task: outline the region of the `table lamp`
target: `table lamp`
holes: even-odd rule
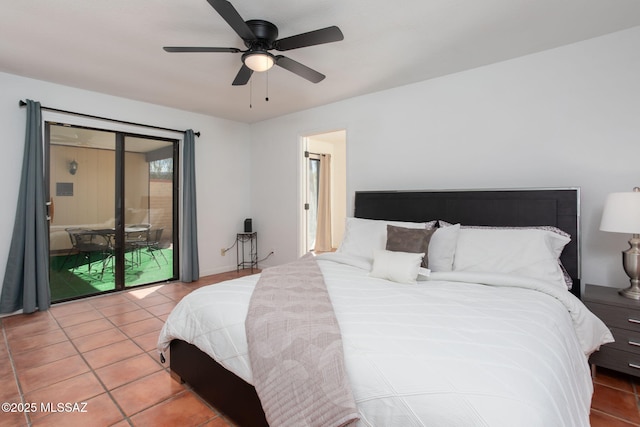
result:
[[[606,200],[601,221],[600,230],[604,231],[622,233],[633,234],[629,242],[630,248],[622,252],[622,259],[623,267],[630,280],[630,286],[619,291],[620,295],[631,299],[640,300],[640,188],[635,187],[633,192],[622,192],[609,194]]]

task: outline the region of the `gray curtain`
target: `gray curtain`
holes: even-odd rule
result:
[[[40,103],[27,100],[27,118],[24,155],[20,187],[13,232],[0,299],[0,313],[9,313],[22,309],[24,313],[31,313],[37,310],[47,310],[50,306],[48,232],[44,198],[43,147]]]
[[[182,185],[183,191],[182,243],[181,254],[182,252],[181,273],[180,280],[186,282],[194,281],[199,279],[199,262],[198,255],[196,197],[195,162],[195,137],[192,129],[185,131],[185,136],[183,146],[183,178]]]

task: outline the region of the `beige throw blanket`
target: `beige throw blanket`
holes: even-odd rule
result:
[[[313,256],[307,255],[294,262],[267,269],[263,271],[250,300],[249,309],[245,324],[247,333],[248,349],[253,376],[253,381],[270,427],[289,426],[343,426],[358,419],[358,413],[344,366],[341,335],[321,270]]]

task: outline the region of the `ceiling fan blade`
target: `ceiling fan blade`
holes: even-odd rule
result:
[[[323,80],[326,76],[300,63],[282,55],[278,55],[276,58],[276,65],[277,65],[314,83],[318,83]]]
[[[245,65],[243,64],[235,78],[232,84],[234,86],[239,85],[243,85],[247,84],[251,77],[253,73],[253,70],[252,70]]]
[[[274,44],[276,50],[283,51],[322,44],[343,40],[344,36],[341,31],[336,25],[329,27],[308,32],[277,40]]]
[[[218,53],[216,52],[227,53],[237,53],[242,51],[236,48],[211,47],[162,47],[167,52],[187,52],[185,53],[194,52],[198,53],[205,52],[211,52]]]
[[[230,2],[225,0],[207,0],[208,2],[238,35],[244,40],[252,40],[256,38],[253,32]]]

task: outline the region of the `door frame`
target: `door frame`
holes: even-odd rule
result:
[[[333,220],[333,228],[337,227],[342,231],[344,226],[344,218],[349,215],[346,210],[347,204],[347,128],[335,128],[330,130],[316,131],[300,135],[298,147],[298,169],[299,173],[298,188],[299,212],[298,219],[298,254],[302,255],[306,253],[307,237],[307,227],[305,205],[307,202],[307,159],[304,152],[313,151],[309,149],[309,140],[314,138],[320,138],[325,135],[342,133],[341,143],[345,145],[340,156],[335,153],[323,153],[326,154],[332,154],[332,164],[334,167],[342,162],[344,166],[344,176],[339,183],[340,191],[336,192],[332,191],[332,210],[335,210],[334,220],[338,215],[338,223]],[[337,174],[332,174],[337,181]],[[336,245],[340,244],[339,240]],[[339,235],[343,235],[340,231]]]
[[[182,144],[183,138],[176,138],[177,132],[173,132],[144,127],[145,133],[140,133],[141,126],[129,125],[57,112],[43,111],[42,118],[44,154],[43,161],[43,169],[45,180],[45,199],[51,211],[51,184],[50,167],[51,125],[62,125],[104,132],[114,133],[115,139],[114,156],[116,156],[114,184],[115,198],[114,214],[115,228],[115,245],[114,262],[124,268],[116,268],[114,289],[89,295],[77,296],[80,298],[129,289],[139,286],[144,286],[149,284],[126,286],[124,269],[125,261],[125,252],[124,243],[125,237],[124,228],[125,206],[123,197],[125,188],[124,162],[125,152],[125,141],[126,137],[132,137],[171,142],[174,162],[172,193],[174,202],[172,206],[172,214],[173,276],[170,280],[179,279],[180,249],[180,237],[181,188],[180,173],[182,169],[180,151]],[[51,217],[47,211],[47,239],[50,235]]]

